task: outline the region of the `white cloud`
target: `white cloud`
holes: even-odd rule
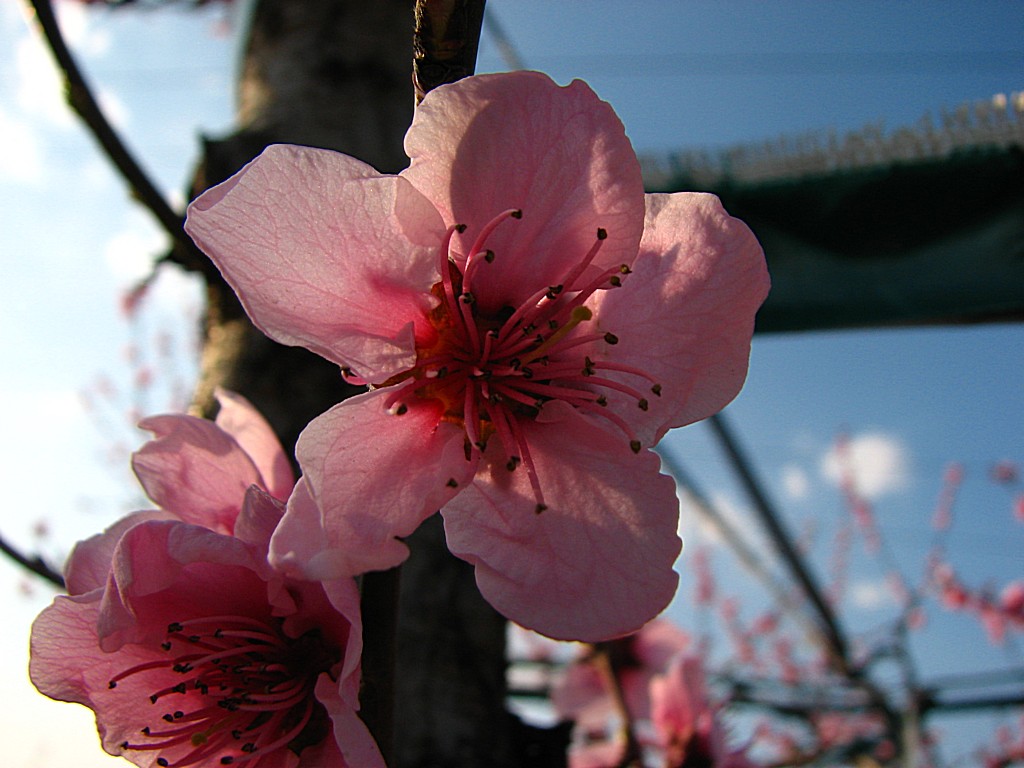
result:
[[[783,486],[788,497],[794,500],[802,500],[807,497],[809,490],[810,482],[807,474],[805,470],[797,465],[793,464],[789,464],[784,467],[782,473],[782,478]]]
[[[30,125],[23,121],[17,120],[0,109],[0,145],[6,149],[0,153],[0,176],[5,181],[11,181],[19,183],[39,183],[43,170],[42,151],[36,134]]]
[[[875,610],[898,605],[897,597],[887,582],[883,579],[858,581],[850,585],[849,597],[854,606],[866,610]]]
[[[117,282],[123,285],[137,282],[148,276],[152,269],[155,259],[162,251],[167,249],[167,239],[154,228],[133,228],[117,233],[106,242],[103,251],[104,261]]]
[[[845,458],[834,444],[822,458],[820,467],[822,476],[838,487],[842,483],[844,472],[850,472],[857,492],[871,501],[883,495],[900,491],[909,486],[911,473],[909,452],[902,442],[894,436],[880,432],[873,432],[851,437],[845,445]]]

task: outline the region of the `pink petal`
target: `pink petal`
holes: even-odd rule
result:
[[[261,573],[268,569],[256,559],[251,547],[237,538],[218,534],[204,527],[166,521],[154,521],[134,526],[124,534],[114,553],[111,577],[116,588],[107,588],[101,608],[98,631],[101,647],[108,652],[148,637],[165,635],[167,623],[188,615],[241,615],[265,619],[268,613],[265,577]]]
[[[283,344],[303,346],[376,382],[412,367],[414,360],[414,332],[431,333],[425,314],[433,304],[429,289],[437,280],[437,252],[445,231],[434,207],[403,178],[381,175],[365,163],[332,151],[275,144],[230,179],[203,194],[189,206],[185,228],[199,246],[215,262],[239,296],[250,317],[267,334]]]
[[[442,419],[441,406],[434,401],[418,400],[402,415],[391,414],[383,408],[391,394],[387,389],[370,392],[345,401],[314,420],[301,434],[295,450],[311,495],[318,504],[329,548],[340,550],[345,561],[333,575],[341,575],[347,570],[388,569],[405,559],[409,550],[397,539],[408,535],[425,519],[470,482],[476,462],[467,460],[464,451],[464,430]],[[299,543],[298,519],[286,520],[292,512],[290,508],[285,522],[290,527],[289,542]],[[274,542],[277,553],[286,547],[284,540]],[[314,527],[307,535],[322,535]],[[308,511],[303,520],[309,522]]]
[[[112,695],[107,683],[118,673],[135,665],[152,660],[152,652],[135,646],[126,646],[118,653],[102,653],[98,646],[97,627],[101,590],[73,597],[60,596],[36,618],[32,628],[29,672],[33,683],[43,694],[58,700],[79,703],[94,709],[104,749],[111,754],[121,754],[120,743],[138,736],[139,704],[149,705],[148,697],[153,688],[137,677],[130,677],[117,687],[117,696]]]
[[[212,422],[204,419],[180,414],[150,417],[140,422],[140,427],[153,432],[155,437],[132,456],[133,469],[150,498],[163,508],[174,513],[184,521],[204,526],[222,533],[232,533],[247,487],[251,485],[265,486],[263,479],[250,458],[234,439]]]
[[[258,552],[267,552],[272,535],[283,515],[285,504],[256,486],[250,486],[245,494],[241,510],[234,527],[234,536],[243,541],[254,546]]]
[[[242,396],[230,391],[218,388],[215,393],[220,408],[215,421],[216,425],[229,434],[250,458],[262,477],[270,494],[281,501],[285,501],[293,488],[295,480],[291,465],[275,433],[260,413]]]
[[[351,707],[345,703],[337,693],[337,685],[326,675],[321,675],[317,683],[315,691],[317,698],[326,708],[334,725],[334,739],[346,761],[340,768],[385,768],[385,763],[373,738],[366,726]],[[310,762],[310,768],[319,764]]]
[[[375,555],[365,564],[360,560],[358,552],[350,552],[343,548],[332,548],[328,543],[319,507],[310,494],[306,478],[301,476],[288,501],[285,514],[276,528],[270,541],[269,558],[272,565],[284,575],[299,579],[333,579],[343,575],[359,573],[373,568]]]
[[[600,329],[618,336],[618,343],[598,355],[645,371],[661,385],[661,396],[648,396],[649,411],[640,411],[634,398],[609,395],[609,407],[631,423],[643,445],[654,445],[668,429],[697,421],[719,411],[737,395],[745,379],[755,314],[768,292],[769,281],[762,249],[746,225],[727,214],[716,197],[706,194],[647,195],[647,216],[640,254],[620,289],[606,291],[597,299],[596,310]],[[632,375],[608,373],[608,378],[616,378],[648,394],[650,383]]]
[[[633,632],[663,609],[674,595],[678,578],[671,568],[682,546],[677,534],[678,502],[672,480],[658,473],[658,456],[646,451],[637,455],[619,438],[566,407],[556,423],[522,422],[548,509],[535,514],[536,501],[524,467],[508,473],[503,457],[482,468],[473,484],[443,508],[449,550],[476,566],[476,579],[483,595],[496,609],[517,623],[557,639],[599,641]]]
[[[517,305],[541,287],[556,284],[594,245],[598,226],[609,234],[593,264],[603,268],[633,261],[640,238],[643,213],[643,188],[637,159],[615,112],[581,80],[561,88],[541,72],[518,72],[474,77],[432,90],[417,110],[404,144],[412,165],[401,173],[438,207],[447,225],[466,224],[469,228],[457,240],[465,256],[482,227],[506,209],[522,209],[523,219],[504,221],[485,243],[497,256],[473,291],[476,298],[490,312]]]
[[[100,534],[95,535],[76,544],[68,558],[64,571],[65,582],[68,593],[72,595],[82,594],[106,585],[114,551],[117,544],[126,531],[138,524],[150,520],[173,520],[177,517],[168,512],[156,510],[133,513],[117,521]]]

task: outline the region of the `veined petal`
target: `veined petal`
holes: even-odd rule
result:
[[[497,255],[473,290],[476,299],[488,312],[519,304],[541,287],[556,284],[593,246],[599,226],[608,233],[592,266],[602,269],[622,263],[632,264],[640,238],[643,214],[643,189],[638,161],[616,113],[581,80],[561,88],[546,75],[535,72],[518,72],[469,78],[432,90],[417,110],[404,144],[412,163],[402,174],[436,205],[447,225],[467,224],[466,233],[457,236],[456,247],[465,256],[484,225],[505,210],[522,209],[523,219],[503,222],[485,243]]]
[[[503,459],[482,466],[473,484],[442,509],[450,551],[476,566],[476,579],[483,595],[495,608],[515,622],[557,639],[600,641],[635,631],[669,604],[679,579],[672,568],[681,546],[677,533],[678,505],[673,480],[659,473],[659,459],[648,450],[635,455],[620,437],[566,408],[561,419],[549,423],[525,422],[521,424],[548,508],[538,514],[525,467],[509,473]]]
[[[287,499],[295,483],[294,475],[287,457],[275,433],[264,418],[247,399],[236,393],[219,388],[214,392],[220,408],[215,420],[216,425],[229,434],[250,458],[265,482],[267,491],[282,502]]]
[[[350,562],[362,570],[390,568],[404,560],[409,550],[397,539],[409,535],[424,520],[468,484],[476,468],[476,460],[467,460],[464,450],[465,431],[442,419],[442,406],[435,401],[419,400],[401,415],[390,413],[384,407],[391,393],[387,388],[348,399],[314,420],[300,435],[295,451],[310,492],[320,510],[322,526],[330,548],[350,553]]]
[[[185,230],[214,262],[239,296],[250,317],[264,332],[281,343],[306,347],[372,381],[382,381],[413,365],[415,334],[431,332],[425,316],[433,304],[430,288],[437,279],[437,251],[445,229],[433,205],[401,177],[380,175],[368,165],[338,152],[275,144],[230,179],[206,192],[189,206]]]
[[[102,532],[77,543],[71,551],[64,569],[65,582],[68,593],[72,595],[82,594],[105,586],[116,546],[126,531],[139,524],[151,520],[173,520],[178,518],[171,513],[161,510],[147,510],[133,513],[117,521]]]
[[[660,384],[660,396],[648,396],[649,410],[640,410],[635,399],[611,396],[608,407],[632,424],[644,446],[654,445],[668,429],[691,423],[719,411],[737,395],[746,377],[755,315],[770,287],[763,251],[746,224],[728,215],[715,195],[696,193],[647,195],[647,214],[640,254],[621,289],[604,292],[595,299],[594,309],[600,330],[615,334],[618,344],[604,347],[604,358],[642,370]],[[607,375],[649,393],[650,382],[613,371]]]
[[[148,417],[138,425],[156,436],[132,455],[132,466],[147,495],[162,508],[176,514],[180,519],[224,533],[232,533],[247,488],[251,485],[265,486],[263,479],[250,457],[234,439],[211,421],[182,414]]]

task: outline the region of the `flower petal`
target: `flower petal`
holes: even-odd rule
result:
[[[247,488],[251,485],[264,486],[263,479],[250,457],[234,439],[211,421],[181,414],[170,414],[147,418],[140,422],[140,427],[153,433],[156,437],[132,455],[132,466],[148,496],[162,508],[176,514],[180,519],[224,533],[232,533]]]
[[[521,423],[548,508],[535,514],[536,502],[524,467],[508,473],[503,459],[482,467],[473,484],[442,509],[450,551],[476,566],[476,579],[483,595],[495,608],[517,623],[557,639],[598,641],[633,632],[663,609],[673,597],[678,579],[672,568],[681,546],[677,533],[678,503],[672,479],[659,474],[658,456],[646,451],[636,456],[620,438],[566,407],[557,421]]]
[[[345,759],[344,765],[353,768],[386,768],[378,747],[367,727],[352,708],[343,701],[337,692],[337,685],[326,675],[322,675],[317,683],[315,691],[317,698],[326,708],[334,725],[334,739]]]
[[[594,359],[605,358],[646,371],[661,385],[661,396],[648,396],[649,410],[641,412],[635,399],[609,394],[609,407],[632,424],[644,446],[654,445],[669,428],[690,424],[720,410],[736,396],[745,381],[755,314],[767,294],[769,282],[763,251],[748,227],[725,212],[716,196],[697,193],[647,195],[647,217],[639,256],[621,288],[604,292],[595,300],[595,312],[601,331],[613,333],[619,340],[615,346],[605,345]],[[649,393],[651,384],[633,375],[611,372],[606,375]]]
[[[287,499],[295,483],[293,471],[286,455],[275,433],[264,418],[247,399],[233,392],[217,388],[215,395],[220,407],[215,420],[216,425],[231,436],[251,459],[265,482],[267,491],[282,502]]]
[[[77,543],[69,556],[64,569],[65,582],[68,593],[72,595],[82,594],[106,585],[115,547],[126,531],[138,524],[150,520],[172,520],[177,518],[173,514],[159,510],[134,512],[119,520],[100,533]]]
[[[230,179],[202,195],[190,205],[185,228],[199,246],[213,260],[239,296],[250,317],[264,332],[281,343],[306,347],[372,381],[382,381],[411,366],[414,360],[414,332],[431,332],[425,315],[433,304],[429,289],[437,280],[437,252],[445,230],[434,207],[403,178],[381,175],[361,161],[332,151],[275,144]]]
[[[469,228],[457,241],[465,256],[483,226],[508,209],[522,209],[522,219],[503,222],[485,244],[497,254],[473,289],[476,300],[490,313],[519,304],[541,287],[558,283],[595,243],[599,226],[608,232],[594,265],[604,268],[622,263],[632,264],[640,238],[643,214],[643,189],[638,161],[616,113],[581,80],[561,88],[546,75],[535,72],[518,72],[469,78],[431,91],[417,110],[404,144],[412,165],[401,173],[436,205],[447,225],[466,224]]]
[[[331,575],[350,575],[368,570],[390,568],[404,560],[409,550],[397,539],[409,535],[420,523],[470,482],[476,462],[465,459],[463,429],[442,420],[441,406],[433,401],[418,400],[402,416],[390,413],[383,407],[391,393],[384,388],[344,401],[310,423],[299,437],[296,451],[309,490],[320,509],[323,530],[329,547],[335,549],[339,559]],[[285,522],[296,541],[302,536],[298,516],[303,510],[296,510],[295,519],[289,522],[290,507]],[[285,542],[274,541],[275,550],[280,553]],[[301,515],[307,524],[311,515]],[[307,535],[318,535],[314,528]]]

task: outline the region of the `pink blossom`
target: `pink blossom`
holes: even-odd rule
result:
[[[718,768],[753,768],[753,764],[745,755],[743,750],[733,750],[728,743],[728,734],[718,715],[719,707],[709,702],[701,659],[680,653],[665,674],[652,680],[650,689],[653,725],[659,742],[664,751],[666,768],[687,768],[691,766],[714,766]]]
[[[161,416],[146,423],[159,436],[136,454],[135,468],[153,498],[164,503],[164,510],[135,513],[75,547],[65,570],[69,596],[61,596],[37,618],[32,630],[30,676],[41,692],[55,699],[80,703],[94,710],[104,749],[142,766],[207,767],[244,764],[257,768],[383,768],[383,762],[372,737],[357,716],[361,645],[359,595],[353,580],[297,581],[274,571],[267,559],[270,536],[283,514],[285,504],[260,488],[288,485],[263,421],[243,399],[222,392],[221,426],[184,416]]]
[[[747,226],[727,215],[716,198],[705,194],[644,195],[638,162],[617,116],[580,80],[561,88],[539,72],[472,77],[432,91],[419,107],[405,142],[412,164],[397,176],[383,175],[353,157],[301,147],[275,146],[190,206],[186,229],[220,269],[259,328],[283,344],[302,345],[339,364],[347,377],[373,385],[371,391],[340,404],[310,423],[296,450],[319,515],[290,508],[271,548],[274,561],[317,577],[393,567],[408,555],[400,539],[441,508],[450,551],[474,565],[481,592],[504,615],[552,637],[597,640],[632,632],[663,608],[675,593],[678,505],[673,484],[649,449],[670,429],[706,417],[733,399],[745,378],[753,318],[769,287],[762,251]]]

